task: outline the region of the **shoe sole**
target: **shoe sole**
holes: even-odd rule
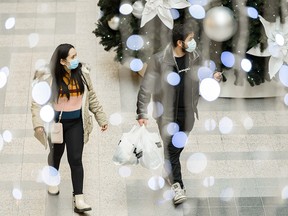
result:
[[[175,205],[180,204],[186,201],[187,200],[186,196],[185,198],[182,198],[175,201],[174,202]]]
[[[60,191],[56,192],[57,193],[52,193],[48,191],[48,194],[52,196],[56,196],[59,195]]]
[[[84,213],[86,211],[90,211],[93,209],[91,208],[79,209],[75,207],[74,210],[75,213]]]

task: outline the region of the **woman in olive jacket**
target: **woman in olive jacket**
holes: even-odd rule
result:
[[[105,131],[108,127],[107,118],[101,106],[93,89],[92,82],[89,73],[90,69],[86,65],[82,65],[77,58],[77,53],[74,47],[70,44],[62,44],[57,47],[52,56],[49,66],[45,67],[36,71],[34,78],[34,84],[41,82],[47,82],[51,88],[51,98],[47,104],[52,106],[55,113],[53,120],[62,122],[63,128],[63,144],[57,144],[51,143],[50,137],[45,135],[49,133],[49,123],[45,123],[41,118],[40,111],[43,106],[32,99],[32,105],[31,107],[33,127],[35,132],[35,136],[47,149],[47,142],[49,145],[50,152],[48,156],[48,164],[58,170],[60,165],[61,158],[64,152],[66,145],[67,151],[67,157],[71,170],[71,174],[73,189],[73,194],[75,207],[74,211],[80,213],[91,210],[90,206],[84,202],[83,191],[83,185],[84,173],[82,161],[82,156],[84,144],[88,142],[90,134],[93,128],[92,112],[102,131]],[[58,186],[48,186],[48,193],[51,195],[59,195],[59,190]]]

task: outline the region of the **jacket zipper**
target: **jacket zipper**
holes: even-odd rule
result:
[[[178,115],[178,110],[179,96],[179,91],[180,93],[179,88],[177,88],[176,91],[176,111],[174,115],[174,121],[177,121]],[[177,71],[179,75],[179,68],[177,63],[175,59],[175,57],[173,57],[175,65],[176,65]]]

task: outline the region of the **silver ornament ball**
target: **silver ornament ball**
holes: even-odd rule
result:
[[[117,16],[115,16],[111,18],[108,22],[108,26],[113,30],[118,30],[120,25],[120,18]]]
[[[142,1],[139,0],[139,1],[134,2],[133,6],[132,4],[133,9],[132,13],[135,17],[139,19],[142,18],[142,13],[144,9],[144,5],[143,5]]]
[[[233,13],[229,8],[222,6],[218,6],[220,7],[215,7],[211,9],[207,12],[206,16],[203,22],[204,31],[209,38],[215,41],[220,42],[225,41],[229,39],[233,36],[236,31],[237,27],[237,24],[234,18]]]

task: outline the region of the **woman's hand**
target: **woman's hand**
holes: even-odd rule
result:
[[[108,128],[108,124],[104,124],[106,125],[101,126],[101,131],[103,132],[107,130]]]
[[[36,133],[39,134],[43,134],[44,132],[44,127],[40,126],[41,127],[36,127],[35,130]]]
[[[40,126],[38,127],[37,127],[33,130],[35,131],[34,135],[37,139],[45,148],[46,150],[47,148],[47,138],[45,132],[44,127]]]

